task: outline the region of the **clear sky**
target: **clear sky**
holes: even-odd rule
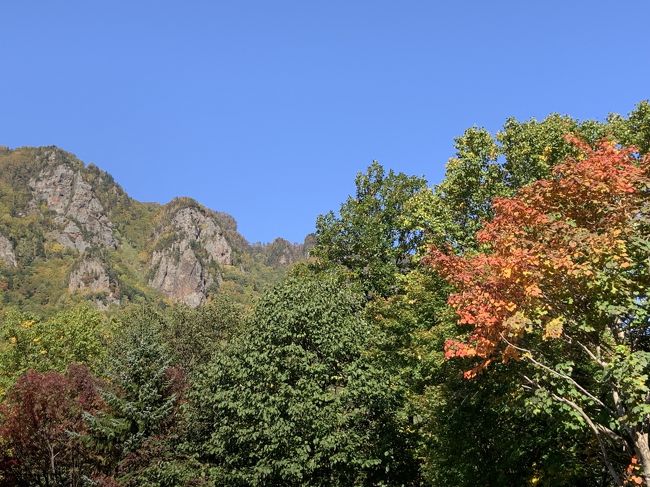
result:
[[[445,161],[453,154],[453,138],[473,124],[497,131],[507,116],[540,118],[553,111],[584,118],[604,118],[608,112],[628,113],[639,100],[650,97],[650,1],[518,1],[300,0],[232,1],[9,0],[0,2],[0,146],[57,145],[110,172],[130,194],[140,200],[165,202],[177,195],[192,196],[209,207],[233,214],[241,231],[250,241],[268,241],[279,235],[298,242],[313,229],[316,215],[337,207],[352,192],[354,175],[375,159],[392,169],[425,176],[433,184],[442,179]]]

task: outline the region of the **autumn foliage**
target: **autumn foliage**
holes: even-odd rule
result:
[[[83,419],[84,412],[95,412],[103,406],[96,382],[86,367],[81,365],[71,365],[65,374],[52,371],[43,373],[30,370],[20,378],[8,394],[2,406],[2,422],[0,426],[0,470],[3,474],[0,485],[79,485],[80,478],[89,471],[90,453],[84,446],[81,436],[87,429]]]
[[[506,360],[519,356],[522,350],[518,345],[524,337],[534,334],[544,340],[555,339],[565,336],[565,327],[572,326],[588,331],[595,327],[612,325],[608,307],[638,298],[642,290],[634,278],[638,264],[632,255],[639,217],[644,211],[648,196],[650,160],[635,158],[635,148],[621,148],[608,141],[601,142],[595,149],[574,137],[567,137],[581,152],[582,156],[555,166],[551,177],[528,185],[512,197],[494,199],[494,218],[476,235],[483,251],[470,255],[456,255],[449,249],[431,248],[424,260],[456,287],[448,302],[458,314],[459,323],[473,327],[469,338],[464,340],[448,339],[445,345],[445,358],[478,357],[478,365],[464,374],[469,379],[497,357]],[[585,313],[574,313],[580,307]],[[589,323],[583,321],[588,315]]]

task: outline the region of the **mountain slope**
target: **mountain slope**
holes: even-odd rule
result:
[[[89,300],[103,308],[144,299],[184,303],[190,306],[199,306],[217,292],[227,293],[244,302],[249,301],[266,285],[277,280],[289,264],[305,258],[310,245],[292,244],[281,238],[267,245],[251,245],[238,233],[235,220],[229,215],[211,210],[188,198],[177,198],[165,205],[139,202],[129,197],[110,175],[91,164],[87,166],[73,155],[55,147],[0,149],[0,302],[40,311],[56,309],[71,302]]]

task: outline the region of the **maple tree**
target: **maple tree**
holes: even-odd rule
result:
[[[45,372],[29,371],[20,377],[17,382],[9,391],[0,411],[0,485],[81,485],[84,478],[94,473],[94,455],[82,439],[87,430],[83,414],[97,411],[104,406],[98,391],[96,379],[92,376],[88,368],[82,365],[71,365],[65,374],[53,371]]]
[[[518,359],[530,366],[521,373],[524,386],[535,392],[535,399],[546,409],[553,402],[577,423],[588,426],[598,438],[602,458],[613,481],[619,486],[626,481],[625,473],[618,465],[615,452],[623,449],[642,466],[642,476],[633,476],[630,480],[650,485],[650,449],[648,445],[650,394],[647,371],[650,367],[648,305],[650,239],[648,229],[650,221],[650,158],[639,156],[635,148],[623,148],[604,140],[594,148],[573,136],[566,137],[578,150],[578,154],[555,166],[548,178],[537,181],[521,189],[512,197],[494,199],[493,218],[477,233],[478,251],[458,256],[450,249],[432,247],[424,260],[456,287],[448,302],[458,315],[458,323],[472,327],[469,336],[462,339],[448,339],[445,344],[445,357],[470,359],[473,366],[464,373],[470,379],[495,360],[507,361]]]

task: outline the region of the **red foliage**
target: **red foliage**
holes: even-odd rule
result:
[[[82,417],[84,412],[97,412],[103,405],[97,389],[96,380],[84,365],[71,365],[66,373],[29,371],[21,377],[8,393],[0,411],[2,419],[0,426],[0,464],[6,485],[40,485],[44,483],[51,485],[72,485],[74,479],[79,477],[89,460],[89,453],[85,449],[79,436],[85,433],[86,427]]]
[[[183,399],[188,386],[188,380],[186,371],[181,366],[171,366],[166,369],[165,374],[168,384],[167,396],[175,395],[177,399],[177,403],[180,404]]]
[[[449,249],[431,248],[424,260],[455,286],[456,290],[449,298],[449,303],[458,314],[459,322],[473,327],[468,341],[446,340],[445,357],[479,357],[483,360],[479,366],[465,375],[471,377],[497,355],[505,360],[518,355],[514,346],[525,333],[543,330],[543,339],[558,338],[562,333],[562,312],[560,304],[566,303],[569,296],[593,293],[593,279],[607,267],[622,270],[632,265],[625,240],[634,232],[632,222],[647,197],[650,169],[650,159],[637,160],[633,156],[634,148],[621,149],[609,142],[602,142],[595,150],[574,137],[567,137],[582,150],[582,157],[559,164],[548,179],[538,181],[520,190],[513,198],[497,198],[493,203],[494,217],[476,236],[483,246],[484,252],[463,256],[456,255]]]

